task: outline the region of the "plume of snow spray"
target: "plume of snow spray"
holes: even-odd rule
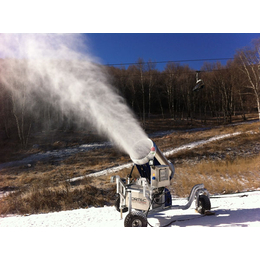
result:
[[[26,95],[26,102],[34,105],[34,93],[38,93],[44,101],[49,102],[56,101],[55,106],[66,114],[72,111],[82,121],[86,120],[94,125],[100,135],[104,135],[121,150],[127,153],[133,158],[141,158],[149,152],[149,142],[144,141],[142,147],[134,148],[133,144],[141,140],[147,140],[147,136],[122,98],[117,94],[109,83],[104,72],[93,57],[88,53],[83,39],[80,35],[72,34],[67,34],[63,35],[57,34],[2,34],[0,37],[0,58],[2,58],[0,76],[0,82],[17,96]]]

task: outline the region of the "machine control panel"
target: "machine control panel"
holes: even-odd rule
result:
[[[159,165],[151,167],[151,186],[156,188],[168,186],[170,185],[170,179],[169,172],[170,174],[169,167],[170,166],[162,165]]]

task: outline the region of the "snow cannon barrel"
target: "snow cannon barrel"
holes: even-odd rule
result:
[[[151,139],[147,138],[148,139],[143,139],[139,141],[134,144],[133,149],[135,152],[135,156],[130,156],[132,161],[134,162],[141,176],[149,179],[150,180],[151,167],[154,166],[161,165],[165,165],[169,166],[170,174],[170,179],[172,179],[174,175],[175,170],[173,164],[168,160],[166,158],[157,146]]]

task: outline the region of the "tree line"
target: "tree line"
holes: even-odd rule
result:
[[[248,113],[257,112],[260,120],[260,39],[252,40],[252,45],[237,51],[233,59],[228,61],[224,66],[220,62],[212,63],[204,63],[199,72],[186,65],[181,65],[180,63],[168,62],[162,71],[158,70],[155,62],[146,62],[140,57],[135,64],[126,67],[102,66],[109,79],[110,83],[118,94],[123,97],[127,103],[142,122],[144,129],[148,119],[155,116],[169,117],[175,120],[184,119],[189,120],[200,119],[203,123],[207,123],[207,119],[214,118],[220,123],[232,122],[232,116],[239,115],[245,120]],[[23,147],[27,145],[29,136],[34,132],[45,130],[49,131],[58,129],[65,130],[75,130],[77,118],[74,114],[66,115],[55,107],[55,102],[45,102],[39,97],[40,93],[22,93],[23,86],[17,86],[20,90],[19,95],[5,86],[6,82],[1,78],[1,74],[5,73],[3,63],[0,62],[0,141],[18,139]],[[26,100],[27,94],[34,95],[37,105],[33,107],[33,113]],[[199,91],[193,91],[198,79],[202,79],[205,87]]]
[[[259,57],[260,43],[260,39],[253,41],[253,46],[247,47],[238,51],[233,59],[228,61],[226,65],[221,65],[221,62],[211,63],[204,63],[200,71],[195,71],[187,65],[182,65],[178,63],[168,62],[163,71],[156,70],[156,64],[152,62],[144,62],[142,58],[139,58],[135,65],[131,65],[127,68],[123,67],[109,67],[108,70],[113,79],[113,84],[117,90],[127,101],[127,102],[143,122],[152,115],[170,116],[174,119],[180,118],[181,119],[186,118],[190,120],[194,118],[199,118],[205,120],[210,117],[215,117],[221,122],[232,122],[232,115],[240,114],[246,121],[246,114],[252,112],[258,112],[260,120],[260,61]],[[198,79],[202,79],[206,86],[200,91],[194,93],[193,89]]]

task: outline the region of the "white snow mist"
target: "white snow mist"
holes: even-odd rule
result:
[[[72,111],[82,121],[86,120],[94,125],[100,135],[104,135],[119,148],[134,158],[139,158],[147,154],[139,154],[149,151],[149,147],[144,147],[139,151],[133,149],[133,144],[142,139],[147,139],[147,137],[123,99],[117,94],[109,83],[104,73],[93,57],[87,51],[82,36],[75,34],[0,34],[0,50],[1,66],[0,81],[11,91],[17,95],[27,95],[27,101],[34,105],[34,93],[38,93],[45,102],[52,102],[52,97],[55,97],[56,106],[66,114]]]

